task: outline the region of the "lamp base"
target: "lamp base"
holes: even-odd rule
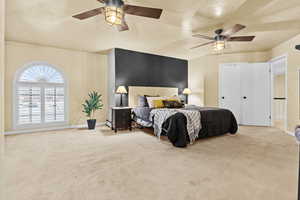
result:
[[[185,104],[188,104],[188,95],[185,95]]]
[[[120,107],[124,107],[123,106],[122,98],[123,94],[121,94],[120,101]]]

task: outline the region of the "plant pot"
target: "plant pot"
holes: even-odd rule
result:
[[[96,119],[91,119],[87,120],[88,125],[88,129],[91,130],[95,129],[96,123]]]

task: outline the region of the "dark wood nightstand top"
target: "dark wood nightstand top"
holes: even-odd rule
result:
[[[123,110],[129,109],[133,109],[130,107],[112,107],[112,109],[117,110],[122,110],[125,109]]]

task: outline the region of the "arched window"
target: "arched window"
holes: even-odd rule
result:
[[[15,116],[14,118],[15,128],[38,127],[43,127],[51,125],[56,125],[59,123],[64,123],[67,121],[66,100],[66,84],[62,73],[52,66],[45,63],[33,63],[28,65],[17,74],[15,81],[15,97],[14,110]]]

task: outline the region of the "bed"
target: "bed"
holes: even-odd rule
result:
[[[187,113],[198,114],[197,116],[194,116],[194,121],[198,119],[199,129],[195,128],[194,129],[197,133],[196,140],[209,137],[222,135],[230,133],[230,134],[234,134],[238,131],[238,126],[234,115],[230,110],[213,107],[203,107],[192,105],[188,105],[182,108],[173,109],[161,108],[140,107],[135,98],[140,94],[144,94],[168,96],[177,95],[179,91],[175,88],[159,88],[129,87],[129,104],[132,108],[133,116],[133,120],[142,127],[154,128],[154,133],[157,135],[155,131],[156,126],[161,126],[159,131],[160,135],[166,135],[172,144],[177,147],[186,147],[190,143],[195,142],[191,140],[190,130],[191,118]],[[159,115],[165,115],[161,118],[157,117]]]

